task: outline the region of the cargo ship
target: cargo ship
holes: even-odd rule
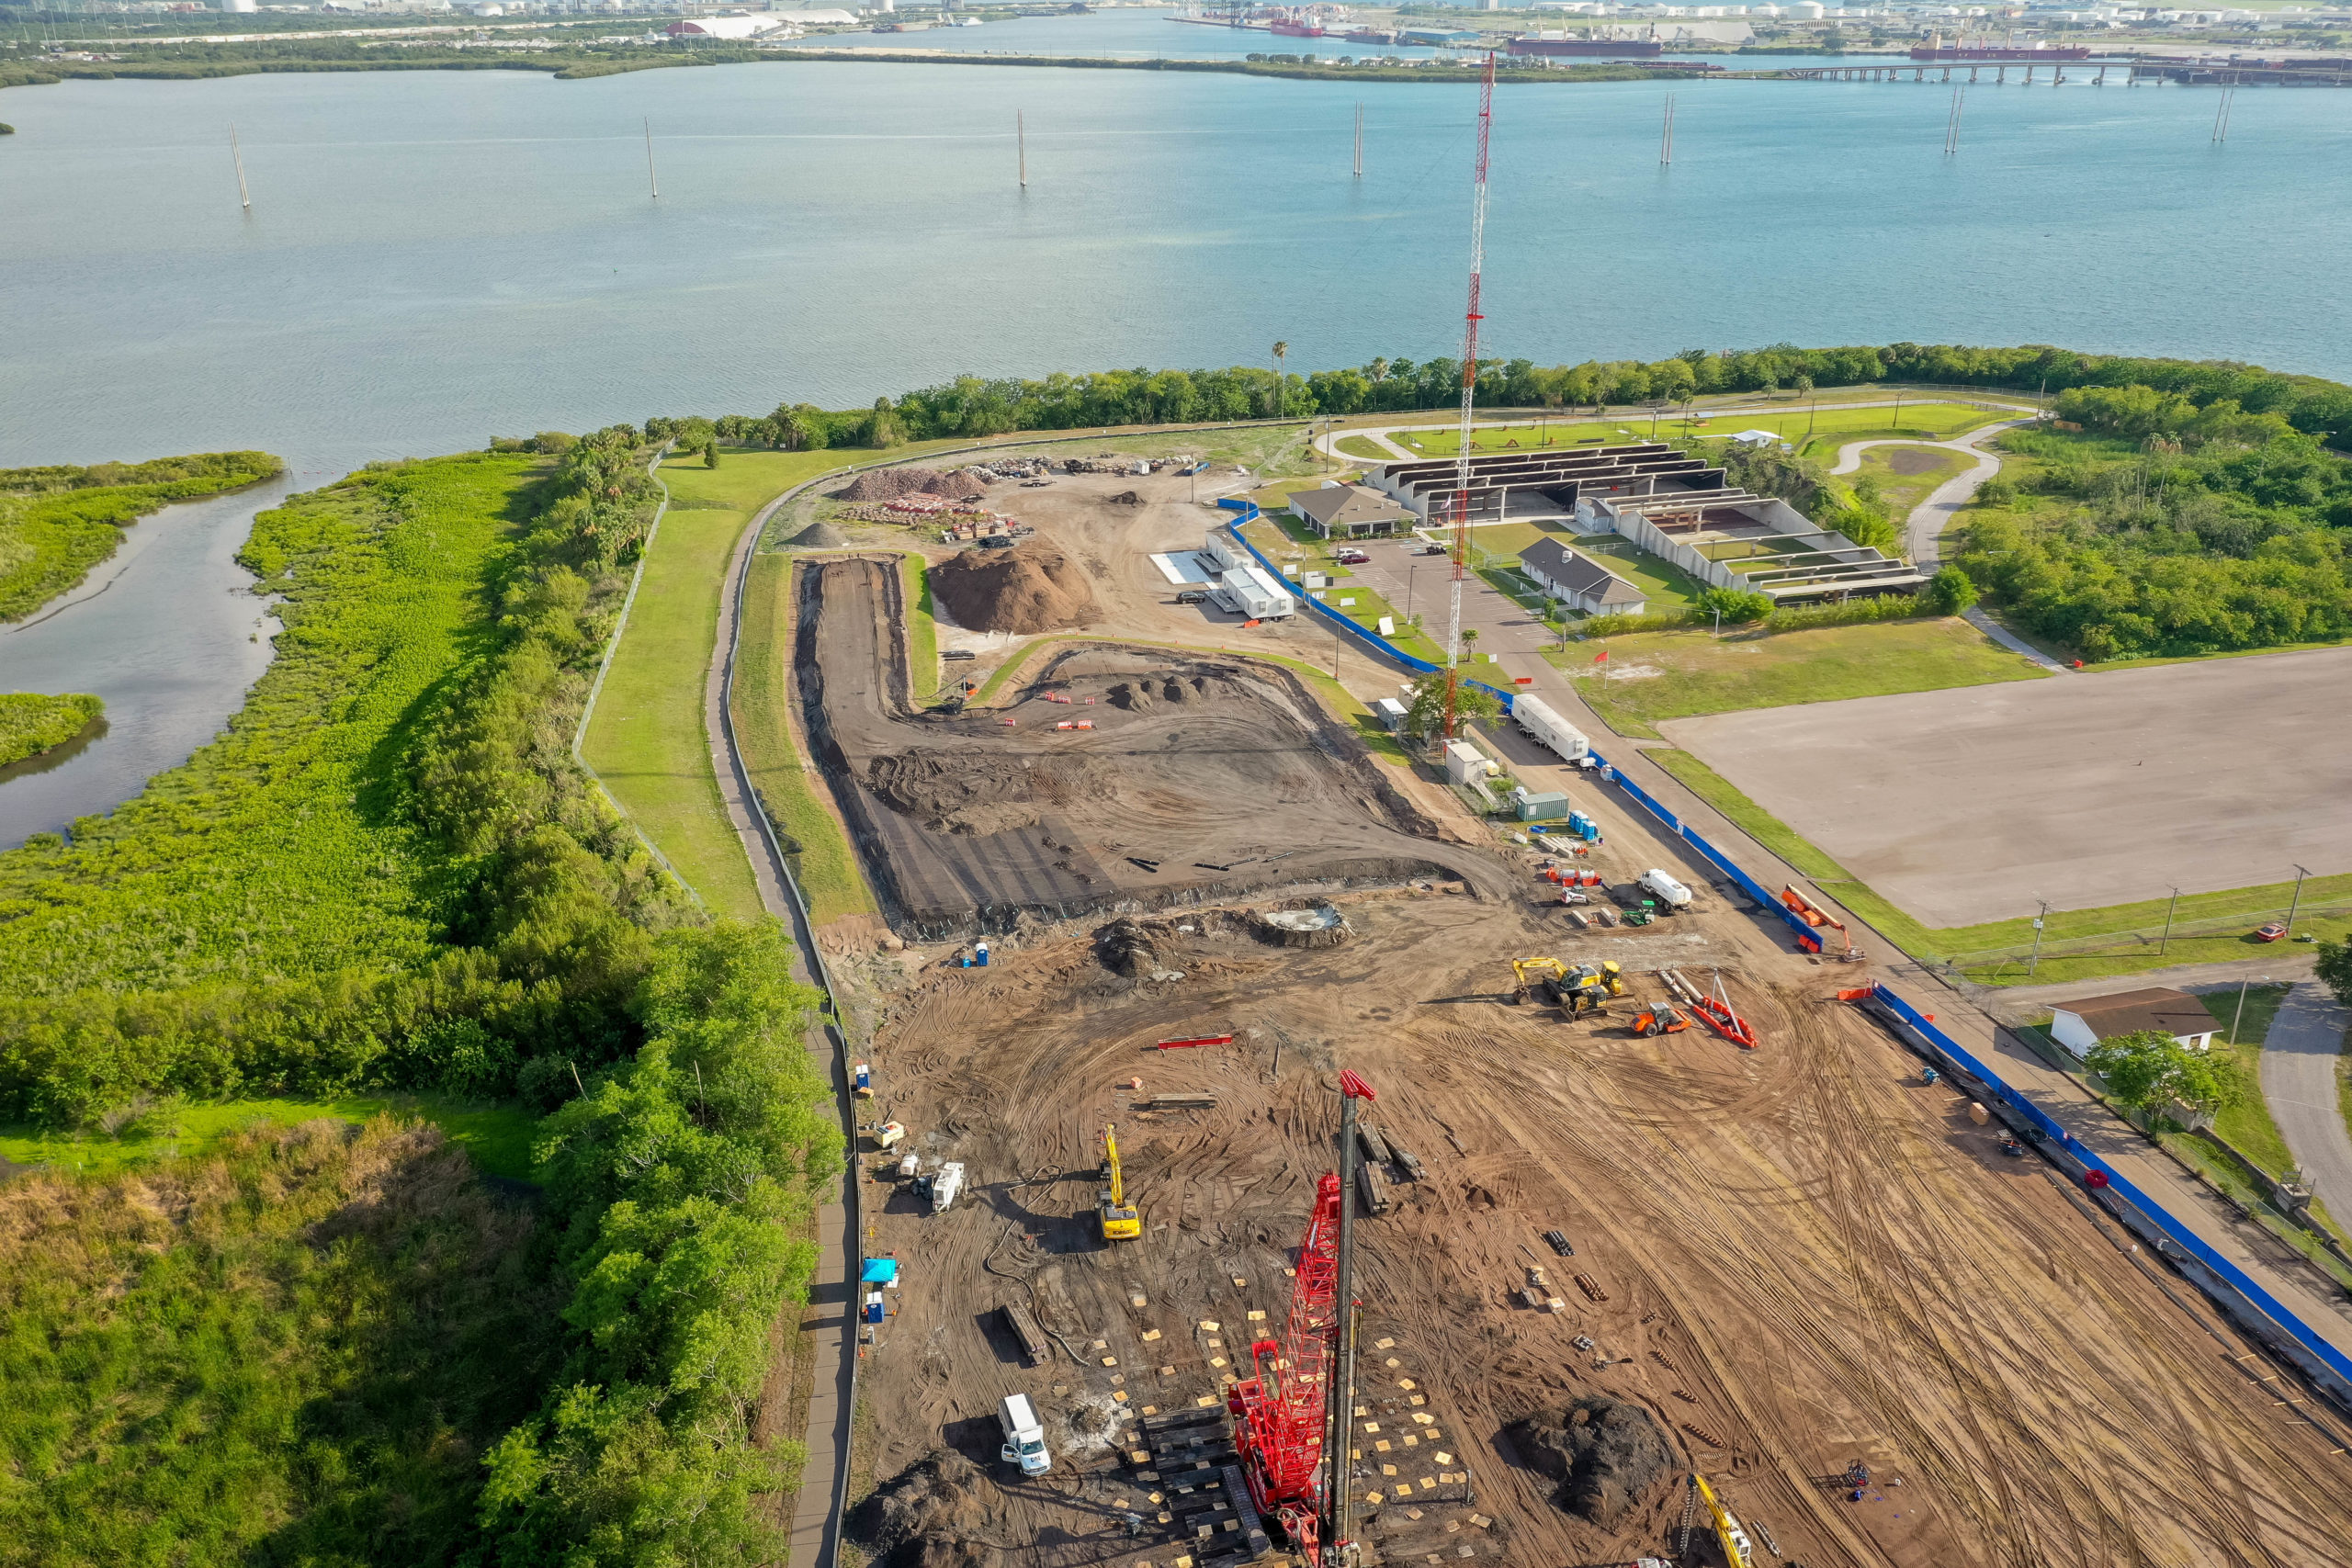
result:
[[[1624,60],[1656,57],[1663,52],[1663,45],[1657,40],[1579,39],[1552,39],[1534,37],[1511,39],[1508,45],[1508,53],[1516,56]]]
[[[2060,62],[2082,61],[2091,57],[2093,51],[2086,47],[2018,48],[1998,47],[1922,47],[1912,48],[1908,55],[1914,62]]]
[[[1320,38],[1325,36],[1325,29],[1321,25],[1309,21],[1279,19],[1270,23],[1269,31],[1277,36],[1302,38]]]

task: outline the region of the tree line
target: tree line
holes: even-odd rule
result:
[[[1899,343],[1886,345],[1803,348],[1785,344],[1750,350],[1689,349],[1659,362],[1619,360],[1543,367],[1527,358],[1480,359],[1474,389],[1477,406],[1499,409],[1575,409],[1683,402],[1702,396],[1900,382],[2060,395],[2075,389],[2146,388],[2198,412],[2228,401],[2230,417],[2271,415],[2293,430],[2352,446],[2352,386],[2237,363],[2089,355],[2051,346],[1980,347]],[[1443,356],[1425,361],[1381,357],[1362,366],[1299,374],[1267,366],[1205,369],[1118,369],[1031,378],[961,376],[856,410],[824,411],[806,402],[784,403],[769,414],[647,422],[648,434],[687,425],[722,440],[789,447],[893,446],[903,440],[989,436],[1023,431],[1432,410],[1457,404],[1463,389],[1460,361]]]
[[[0,967],[17,980],[0,998],[0,1119],[88,1126],[128,1100],[334,1094],[383,1085],[520,1099],[548,1114],[536,1152],[546,1197],[531,1268],[557,1307],[537,1410],[509,1427],[464,1434],[484,1462],[447,1471],[458,1493],[405,1500],[376,1487],[326,1430],[255,1453],[356,1555],[415,1517],[464,1518],[464,1529],[405,1544],[403,1561],[502,1564],[773,1560],[781,1543],[755,1499],[790,1482],[799,1446],[755,1447],[751,1433],[775,1314],[803,1296],[816,1249],[794,1238],[843,1155],[828,1088],[801,1044],[814,995],[793,982],[781,928],[708,920],[661,871],[571,762],[567,743],[658,496],[642,433],[622,425],[582,438],[538,436],[530,450],[379,466],[259,515],[243,558],[284,603],[280,651],[230,732],[116,813],[0,854]],[[43,1453],[10,1495],[30,1509],[79,1485],[72,1457]],[[206,1559],[240,1561],[277,1523],[252,1517]],[[120,1521],[90,1517],[81,1528],[95,1541]],[[162,1362],[125,1380],[173,1375]]]

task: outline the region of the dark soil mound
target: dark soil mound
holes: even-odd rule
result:
[[[1653,1483],[1672,1470],[1675,1460],[1655,1418],[1643,1407],[1598,1394],[1575,1401],[1558,1416],[1534,1416],[1512,1424],[1506,1429],[1513,1444],[1527,1462],[1561,1483],[1555,1500],[1559,1506],[1602,1528],[1611,1528]]]
[[[989,1524],[981,1472],[960,1454],[944,1448],[934,1451],[879,1488],[848,1515],[843,1533],[865,1551],[867,1561],[880,1568],[998,1568],[1003,1553],[979,1537]]]
[[[945,473],[926,468],[910,466],[869,470],[856,475],[847,486],[832,493],[834,499],[852,502],[882,502],[916,494],[930,494],[951,500],[969,499],[985,494],[982,484],[963,469]]]
[[[810,525],[786,543],[793,548],[832,548],[846,547],[851,542],[845,535],[829,524],[820,521]]]
[[[1036,825],[1048,811],[1080,801],[1108,798],[1115,784],[1097,759],[1073,755],[1035,760],[1002,754],[916,750],[872,758],[866,770],[866,786],[891,809],[916,818],[933,831],[988,835]]]
[[[1082,573],[1057,550],[1033,543],[1013,550],[968,550],[931,570],[933,594],[956,625],[973,630],[1031,634],[1081,626],[1101,620],[1102,613]]]
[[[1164,968],[1153,941],[1156,932],[1141,922],[1132,919],[1122,919],[1094,931],[1094,955],[1105,969],[1127,977],[1146,976]]]

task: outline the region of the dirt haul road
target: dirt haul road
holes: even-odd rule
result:
[[[1336,1069],[1354,1067],[1381,1091],[1368,1116],[1427,1169],[1358,1232],[1363,1348],[1350,1486],[1380,1562],[1476,1557],[1524,1564],[1616,1562],[1669,1547],[1682,1498],[1669,1472],[1601,1523],[1569,1515],[1504,1428],[1598,1393],[1646,1409],[1676,1457],[1720,1483],[1759,1540],[1758,1561],[1830,1565],[2323,1564],[2352,1562],[2352,1499],[2328,1433],[2183,1284],[2160,1285],[2031,1161],[2006,1158],[1947,1088],[1920,1085],[1917,1061],[1835,995],[1840,970],[1807,963],[1719,900],[1645,931],[1573,937],[1531,903],[1390,889],[1341,896],[1353,935],[1328,951],[1271,946],[1249,919],[1211,909],[1036,934],[985,969],[915,968],[896,989],[872,1046],[882,1117],[904,1122],[925,1162],[964,1161],[967,1196],[940,1216],[885,1182],[869,1188],[873,1251],[897,1255],[906,1276],[862,1378],[865,1463],[884,1486],[942,1446],[964,1451],[980,1472],[929,1531],[937,1562],[1160,1564],[1209,1552],[1190,1536],[1196,1505],[1132,1461],[1135,1413],[1192,1409],[1247,1366],[1248,1342],[1283,1324],[1290,1259],[1337,1127]],[[1722,971],[1765,1045],[1752,1054],[1700,1032],[1633,1039],[1626,1001],[1602,1024],[1501,1002],[1510,953],[1617,958],[1649,1000],[1659,964]],[[1051,1478],[1025,1483],[996,1459],[995,1401],[1017,1389],[1037,1400],[1057,1460]],[[1143,1237],[1106,1246],[1092,1218],[1103,1123],[1116,1122]],[[1055,1338],[1048,1365],[1026,1367],[994,1314],[1007,1302],[1029,1306]],[[1671,853],[1619,818],[1600,855],[1613,882]],[[1518,1303],[1529,1262],[1544,1267],[1556,1313]],[[1159,1053],[1159,1040],[1232,1032],[1235,1043]],[[1213,1096],[1208,1109],[1137,1110],[1153,1096]],[[1872,1472],[1860,1502],[1837,1479],[1857,1459]],[[1556,1227],[1576,1249],[1560,1258],[1541,1238]]]
[[[904,935],[934,937],[1007,930],[1024,913],[1061,918],[1121,906],[1153,907],[1265,886],[1469,876],[1501,886],[1483,852],[1443,841],[1361,747],[1285,671],[1238,660],[1105,646],[1068,651],[1048,663],[1011,706],[967,716],[915,715],[908,707],[893,566],[863,559],[832,558],[801,564],[797,657],[804,726],[891,921]]]

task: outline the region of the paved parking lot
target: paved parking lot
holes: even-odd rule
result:
[[[1403,615],[1417,612],[1423,617],[1423,632],[1442,648],[1448,625],[1450,563],[1445,557],[1409,555],[1419,541],[1371,541],[1359,547],[1371,558],[1370,563],[1345,569],[1351,573],[1334,592],[1344,593],[1349,583],[1360,583],[1382,596]],[[1475,648],[1478,653],[1533,652],[1551,645],[1555,638],[1537,618],[1473,573],[1464,581],[1464,625],[1480,632]]]
[[[2344,723],[2352,650],[2336,649],[2221,660],[2054,679],[1766,709],[1668,721],[1658,728],[1909,914],[1938,928],[2032,914],[2040,897],[2064,910],[2165,897],[2172,885],[2192,893],[2292,881],[2299,863],[2319,875],[2352,871],[2352,816],[2345,788],[2352,771],[2352,726]]]

